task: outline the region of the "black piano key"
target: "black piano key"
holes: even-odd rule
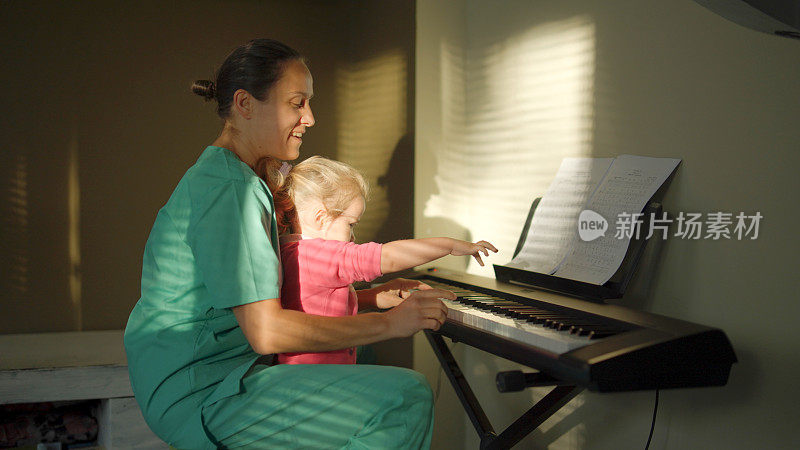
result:
[[[518,313],[531,313],[535,312],[529,309],[528,309],[521,306],[510,306],[505,308],[510,311],[512,311]]]
[[[554,321],[566,319],[563,315],[555,314],[534,314],[535,317],[544,319],[547,321]]]
[[[491,310],[498,314],[517,319],[526,319],[533,318],[534,320],[539,319],[543,319],[543,323],[548,327],[559,330],[565,330],[570,326],[567,322],[568,318],[562,314],[558,314],[546,313],[548,314],[524,312],[514,308],[492,306]]]
[[[526,320],[529,322],[539,323],[543,323],[550,318],[544,317],[540,315],[534,314],[532,314],[527,316]]]
[[[515,302],[507,304],[501,303],[496,303],[490,304],[491,308],[500,313],[506,313],[514,315],[519,314],[531,314],[535,312],[535,311],[525,308],[525,306]]]
[[[511,313],[511,311],[507,307],[492,305],[494,306],[490,306],[490,310],[496,313],[501,314]]]
[[[488,301],[478,301],[475,303],[484,308],[495,311],[500,311],[504,309],[508,309],[517,305],[514,303],[490,302]]]
[[[596,324],[582,323],[572,323],[567,329],[566,331],[568,331],[572,334],[576,334],[582,329],[592,329],[597,326]]]
[[[506,309],[515,307],[520,306],[515,302],[508,302],[502,301],[504,302],[494,301],[489,301],[485,302],[481,302],[489,306],[496,308],[506,308]]]
[[[558,318],[554,319],[550,319],[544,323],[547,328],[558,329],[564,325],[564,318]]]
[[[516,308],[513,308],[509,310],[510,315],[511,314],[516,318],[521,319],[525,319],[534,315],[530,311]]]
[[[598,324],[589,322],[575,318],[567,318],[569,319],[564,319],[560,321],[563,329],[568,331],[573,328],[580,327],[587,327],[598,326]]]
[[[528,311],[513,308],[508,310],[509,313],[516,317],[521,318],[526,318],[535,315]]]
[[[479,302],[489,305],[497,307],[504,307],[509,308],[513,307],[522,306],[516,302],[507,301],[503,300],[479,300]]]
[[[618,330],[604,327],[588,325],[590,326],[583,326],[577,329],[577,334],[582,335],[588,335],[594,333],[611,333],[615,334],[621,331]]]
[[[579,330],[577,334],[584,336],[588,336],[592,339],[596,339],[601,337],[605,337],[617,334],[623,331],[622,330],[600,327],[584,327]]]
[[[465,298],[465,301],[475,304],[480,304],[484,305],[485,304],[490,304],[493,302],[488,299]]]
[[[470,305],[470,306],[475,307],[475,308],[487,311],[490,311],[491,309],[490,305],[485,303],[479,302],[475,302]]]
[[[493,302],[494,305],[510,308],[517,307],[521,307],[525,306],[517,302],[505,300],[502,301],[498,302]]]
[[[516,319],[520,316],[515,312],[511,310],[505,309],[496,309],[492,311],[495,314],[511,318]]]
[[[536,313],[548,313],[548,311],[538,308],[531,307],[525,306],[518,306],[513,308],[521,312],[525,312],[533,314]]]
[[[461,296],[456,298],[458,299],[458,300],[467,304],[477,304],[481,303],[482,304],[481,300],[472,298],[470,297],[465,297]]]
[[[544,323],[547,319],[539,317],[533,316],[530,317],[525,320],[530,323],[539,324],[540,324]]]
[[[513,312],[513,317],[517,320],[526,320],[531,317],[529,314],[527,314],[520,312]]]

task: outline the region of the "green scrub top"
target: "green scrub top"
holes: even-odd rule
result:
[[[219,400],[240,393],[241,379],[259,356],[250,347],[232,311],[232,307],[266,299],[279,298],[281,279],[278,237],[272,197],[264,182],[232,152],[221,147],[209,146],[182,178],[165,206],[159,211],[145,247],[142,273],[141,296],[130,315],[125,332],[124,339],[133,391],[147,422],[156,434],[168,441],[194,442],[190,448],[215,448],[202,424],[202,408]]]

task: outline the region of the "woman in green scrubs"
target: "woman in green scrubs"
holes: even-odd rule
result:
[[[309,102],[313,94],[313,80],[300,54],[276,40],[256,39],[234,50],[218,70],[215,82],[197,81],[192,91],[217,102],[217,112],[225,124],[219,137],[205,150],[180,181],[165,206],[159,211],[146,245],[143,260],[141,296],[130,315],[124,336],[133,391],[150,428],[168,443],[180,449],[232,448],[428,448],[434,418],[430,387],[420,374],[403,368],[359,365],[271,365],[271,354],[283,352],[317,352],[345,348],[413,334],[422,329],[437,329],[445,319],[446,309],[438,298],[454,298],[453,293],[431,289],[410,280],[398,280],[358,293],[360,307],[392,308],[385,312],[326,318],[280,308],[281,269],[273,201],[268,185],[253,170],[262,164],[274,173],[283,161],[297,159],[304,134],[315,122]],[[408,296],[409,289],[421,289]]]

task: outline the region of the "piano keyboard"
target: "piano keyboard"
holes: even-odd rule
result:
[[[458,298],[454,301],[443,299],[448,309],[448,318],[436,333],[504,358],[536,369],[559,380],[600,392],[683,387],[718,386],[725,384],[736,357],[728,339],[722,330],[616,305],[595,303],[562,295],[467,274],[438,272],[434,275],[423,274],[418,278],[432,287],[453,291]]]
[[[500,337],[535,347],[556,354],[562,354],[619,333],[626,330],[584,317],[578,318],[541,307],[531,306],[514,300],[477,292],[440,282],[427,281],[431,287],[448,290],[456,294],[457,300],[441,299],[448,309],[447,320],[473,327]]]

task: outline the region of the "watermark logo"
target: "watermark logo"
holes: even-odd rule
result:
[[[687,213],[681,212],[674,218],[669,217],[664,211],[659,217],[651,212],[646,222],[644,213],[620,213],[616,219],[614,239],[626,239],[643,237],[648,240],[655,235],[660,233],[663,240],[670,236],[682,239],[740,240],[747,239],[754,240],[758,238],[760,223],[763,217],[760,212],[750,215],[741,212],[737,214],[721,212],[701,213]],[[587,242],[592,241],[600,237],[605,237],[609,227],[608,221],[599,213],[587,209],[580,213],[578,223],[578,231],[580,239]],[[672,235],[670,230],[672,224],[676,229]]]
[[[596,212],[591,210],[584,210],[579,214],[578,227],[578,231],[580,239],[587,242],[592,241],[600,237],[605,235],[608,228],[608,221],[603,216]]]

